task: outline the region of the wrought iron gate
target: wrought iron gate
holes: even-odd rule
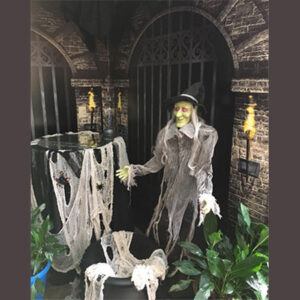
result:
[[[68,131],[77,131],[77,121],[76,107],[74,95],[70,85],[70,69],[66,61],[60,52],[46,40],[33,32],[31,34],[31,138],[33,139],[44,135],[56,133],[62,133]]]
[[[130,80],[131,93],[129,99],[129,154],[130,162],[144,164],[152,155],[153,148],[158,131],[164,126],[169,118],[162,104],[166,99],[180,93],[192,84],[199,81],[204,83],[206,94],[205,99],[206,113],[204,117],[207,123],[213,125],[219,133],[219,140],[215,150],[214,161],[214,193],[220,204],[223,217],[226,213],[231,148],[234,102],[230,90],[233,68],[232,58],[224,38],[215,26],[201,15],[188,11],[178,11],[158,18],[145,32],[137,45],[131,61]],[[143,227],[151,217],[159,192],[161,174],[153,174],[137,178],[139,189],[134,189],[132,194],[137,226]]]
[[[134,73],[132,84],[136,83],[136,103],[131,103],[130,111],[131,115],[129,118],[132,122],[130,128],[130,138],[136,141],[132,144],[136,146],[131,151],[133,159],[137,162],[142,163],[148,160],[151,156],[152,149],[155,143],[155,138],[158,132],[165,124],[169,117],[163,108],[163,103],[167,98],[179,94],[193,83],[199,81],[204,82],[206,90],[206,100],[207,114],[205,118],[208,123],[214,124],[215,101],[217,62],[213,44],[210,40],[210,35],[213,29],[211,24],[202,17],[190,12],[177,12],[163,17],[158,20],[147,29],[137,47],[134,65]]]

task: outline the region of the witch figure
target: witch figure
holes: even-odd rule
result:
[[[212,159],[218,136],[217,131],[211,126],[207,125],[197,112],[198,108],[203,108],[205,92],[203,84],[196,82],[181,94],[167,101],[167,108],[173,111],[172,119],[158,133],[153,157],[143,165],[132,164],[117,171],[117,176],[129,187],[136,185],[134,180],[135,176],[142,176],[160,171],[164,167],[160,195],[146,234],[149,236],[151,232],[159,246],[164,249],[167,256],[173,251],[178,240],[192,241],[195,230],[195,224],[199,215],[198,227],[204,222],[205,215],[211,211],[221,218],[219,205],[212,194],[213,190],[212,178],[213,174],[212,167]],[[182,226],[183,220],[188,220],[188,226]]]

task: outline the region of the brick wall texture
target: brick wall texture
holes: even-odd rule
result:
[[[265,27],[266,23],[262,15],[256,5],[252,1],[246,0],[240,0],[231,11],[227,16],[225,22],[225,29],[230,35],[234,44],[237,45],[246,38],[254,34],[259,32],[261,29]]]
[[[246,113],[245,109],[248,105],[248,100],[246,94],[239,93],[236,97],[235,106],[235,116],[233,128],[233,140],[232,147],[231,168],[229,192],[229,209],[234,209],[234,203],[240,201],[244,203],[249,207],[251,216],[257,221],[261,222],[268,223],[268,214],[269,174],[269,123],[268,94],[253,94],[257,104],[255,108],[256,133],[253,139],[250,143],[250,160],[260,164],[259,178],[249,177],[247,182],[238,171],[238,164],[239,158],[246,159],[246,139],[243,131],[243,127],[246,117]],[[231,217],[234,221],[234,216],[232,213]]]
[[[235,213],[232,204],[241,200],[249,207],[252,217],[263,222],[268,223],[268,189],[269,177],[268,158],[269,154],[268,145],[269,110],[268,77],[269,41],[266,31],[268,29],[269,1],[265,0],[196,0],[194,1],[173,1],[172,6],[191,6],[209,15],[223,35],[226,34],[226,41],[235,61],[232,89],[235,97],[235,113],[233,129],[232,152],[229,195],[229,212],[230,218],[234,219]],[[90,53],[81,36],[79,29],[73,24],[66,23],[59,14],[39,8],[32,15],[32,26],[40,31],[61,48],[67,56],[75,69],[73,76],[77,81],[86,80],[86,77],[102,81],[98,86],[102,87],[103,107],[109,106],[116,107],[105,93],[105,79],[107,75],[109,57],[106,46],[100,41],[96,41],[96,53]],[[131,19],[131,26],[124,34],[118,45],[118,51],[110,58],[113,66],[112,74],[119,74],[113,79],[110,89],[115,89],[122,86],[117,80],[129,78],[130,56],[133,52],[137,40],[145,25],[161,12],[169,8],[166,1],[141,1]],[[248,93],[253,93],[257,102],[256,111],[257,133],[251,145],[252,159],[260,164],[261,168],[259,179],[250,178],[245,184],[237,170],[238,158],[245,158],[246,142],[242,127],[245,117],[245,109],[247,105]],[[81,86],[77,83],[74,87],[78,114],[78,130],[82,129],[85,122],[89,122],[89,115],[86,110],[88,86]],[[121,116],[116,110],[115,115],[116,123],[128,128],[127,108],[128,104],[128,94],[126,86],[122,93],[123,109]]]

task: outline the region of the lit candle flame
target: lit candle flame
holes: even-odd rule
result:
[[[118,95],[118,102],[117,106],[120,112],[122,111],[122,106],[121,97],[121,93],[119,90]]]
[[[91,111],[96,108],[96,104],[94,100],[94,94],[92,90],[92,89],[88,92],[89,96],[89,101],[88,110]]]
[[[247,136],[247,138],[251,140],[254,136],[256,132],[255,123],[255,112],[254,108],[256,105],[256,103],[250,103],[246,110],[248,114],[246,119],[244,123],[244,132]],[[252,100],[252,96],[250,94],[249,99]]]

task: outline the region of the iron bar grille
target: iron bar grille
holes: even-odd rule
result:
[[[207,123],[214,124],[214,114],[217,65],[217,59],[212,38],[215,30],[214,26],[208,22],[202,16],[189,12],[177,12],[162,17],[154,22],[144,33],[135,50],[133,68],[134,73],[133,78],[136,93],[135,100],[131,103],[129,120],[130,126],[131,138],[136,141],[134,149],[131,151],[134,161],[143,163],[151,157],[157,134],[171,116],[163,107],[163,102],[168,98],[176,95],[180,93],[192,84],[199,81],[204,82],[206,89],[206,97],[205,101],[208,113],[206,117]]]
[[[71,74],[70,69],[63,55],[53,46],[46,40],[33,32],[31,34],[31,138],[34,139],[44,135],[56,133],[61,133],[69,131],[77,131],[77,117],[74,93],[70,85],[70,80]]]

